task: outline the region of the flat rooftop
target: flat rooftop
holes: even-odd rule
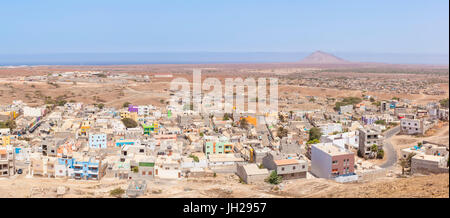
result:
[[[348,150],[337,146],[331,143],[319,143],[312,146],[314,146],[315,147],[326,153],[327,153],[332,156],[348,154],[354,154]]]

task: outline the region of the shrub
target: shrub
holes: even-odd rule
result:
[[[193,158],[194,162],[199,162],[199,158],[196,156],[191,154],[191,155],[188,156],[191,158]]]
[[[377,156],[378,159],[383,159],[384,155],[384,151],[385,150],[381,149],[379,151],[378,149]]]
[[[374,124],[385,125],[386,125],[386,121],[384,120],[378,120],[374,122],[376,123]]]
[[[449,107],[449,98],[445,98],[447,99],[443,99],[439,101],[441,106],[447,108]]]
[[[362,102],[362,99],[357,97],[344,97],[342,101],[338,102],[335,103],[335,107],[334,108],[335,110],[339,110],[341,106],[352,105],[358,104],[358,103]]]
[[[127,127],[125,128],[134,128],[138,126],[137,122],[134,120],[130,118],[126,118],[122,119],[123,124]]]
[[[287,137],[288,134],[288,130],[283,128],[284,127],[279,127],[277,132],[277,136],[281,138],[286,137]]]
[[[248,121],[244,118],[240,120],[240,127],[244,129],[246,129],[248,126]]]
[[[265,181],[271,184],[276,185],[281,183],[282,181],[282,177],[277,175],[276,171],[272,171],[272,173],[268,176],[270,177],[267,177]]]
[[[311,144],[315,144],[320,143],[320,140],[316,139],[312,139],[314,140],[310,140],[306,143],[307,145]]]
[[[100,109],[103,109],[104,108],[104,104],[101,103],[96,106]]]
[[[125,108],[129,108],[127,107],[132,103],[128,102],[124,102],[126,103],[123,103],[123,107]]]
[[[116,197],[121,197],[121,195],[122,195],[126,192],[121,188],[118,188],[114,189],[110,191],[110,195]]]

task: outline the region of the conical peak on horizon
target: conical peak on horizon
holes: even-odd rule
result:
[[[331,54],[318,50],[309,55],[303,59],[299,61],[299,63],[308,64],[344,64],[351,63],[348,61]]]

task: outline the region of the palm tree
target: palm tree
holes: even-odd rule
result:
[[[404,169],[407,167],[408,163],[408,162],[405,158],[401,158],[399,161],[399,163],[402,168],[402,175],[404,175],[405,171]]]

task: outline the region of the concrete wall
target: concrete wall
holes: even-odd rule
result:
[[[385,169],[375,169],[377,170],[372,170],[364,172],[362,172],[358,173],[359,177],[359,180],[364,181],[371,181],[380,177],[385,177],[387,173],[387,170]]]
[[[443,157],[442,158],[439,162],[425,159],[417,158],[413,157],[411,161],[411,171],[413,174],[416,173],[426,174],[431,173],[448,173],[450,169],[446,167],[446,164],[447,158]]]

